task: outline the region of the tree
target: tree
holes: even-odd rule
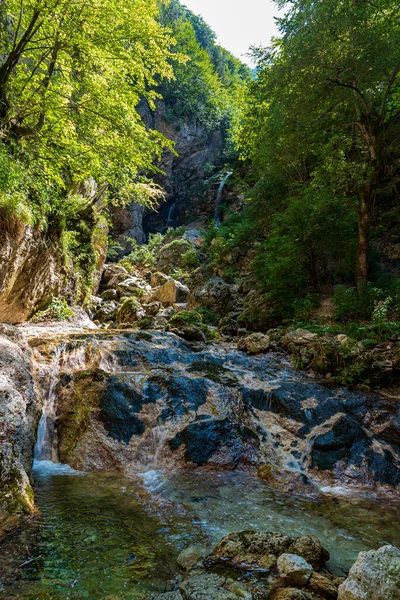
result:
[[[170,63],[172,39],[157,20],[159,9],[157,0],[74,0],[8,0],[2,9],[1,20],[3,24],[0,41],[0,133],[3,140],[17,143],[20,150],[32,152],[51,181],[56,180],[70,188],[90,177],[119,185],[133,180],[138,172],[153,168],[154,159],[168,142],[160,133],[147,130],[135,107],[144,96],[152,106],[159,95],[156,88],[160,80],[174,77]]]
[[[241,137],[245,153],[264,177],[277,176],[286,180],[289,187],[293,182],[330,188],[334,194],[340,194],[349,199],[350,210],[352,196],[358,200],[358,234],[356,268],[356,278],[360,291],[368,277],[370,231],[374,205],[386,194],[397,193],[399,167],[400,53],[400,12],[397,4],[391,0],[325,0],[321,2],[309,0],[279,3],[289,8],[286,16],[279,21],[281,37],[274,42],[271,48],[254,51],[258,61],[258,80],[252,85],[247,115]]]

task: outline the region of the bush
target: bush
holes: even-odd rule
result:
[[[76,317],[76,313],[68,305],[66,299],[61,299],[57,297],[53,297],[45,309],[36,312],[31,319],[32,322],[55,321],[63,321],[72,319]]]

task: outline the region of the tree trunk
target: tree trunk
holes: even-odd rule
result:
[[[357,258],[356,273],[356,282],[358,291],[361,292],[367,282],[369,266],[369,244],[371,220],[371,208],[372,204],[371,199],[371,190],[370,186],[366,186],[361,191],[359,195],[359,210],[358,233]]]

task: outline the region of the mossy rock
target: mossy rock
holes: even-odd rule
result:
[[[177,239],[167,244],[160,249],[157,264],[157,269],[162,272],[167,274],[171,274],[178,269],[188,267],[194,262],[193,252],[193,248],[187,240],[183,239]]]

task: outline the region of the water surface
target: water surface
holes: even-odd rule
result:
[[[186,473],[166,477],[156,472],[149,472],[135,481],[116,474],[79,474],[62,465],[55,470],[50,463],[42,463],[36,472],[37,502],[42,515],[26,524],[19,534],[5,541],[0,548],[0,600],[59,600],[88,599],[93,600],[140,599],[152,592],[168,590],[177,570],[176,558],[181,550],[191,545],[200,546],[206,553],[226,532],[246,529],[278,531],[295,536],[310,533],[316,534],[331,553],[329,569],[336,574],[345,574],[360,550],[378,547],[386,543],[400,544],[399,511],[397,506],[386,506],[373,500],[330,497],[323,501],[296,496],[288,496],[273,490],[257,479],[243,473]]]

